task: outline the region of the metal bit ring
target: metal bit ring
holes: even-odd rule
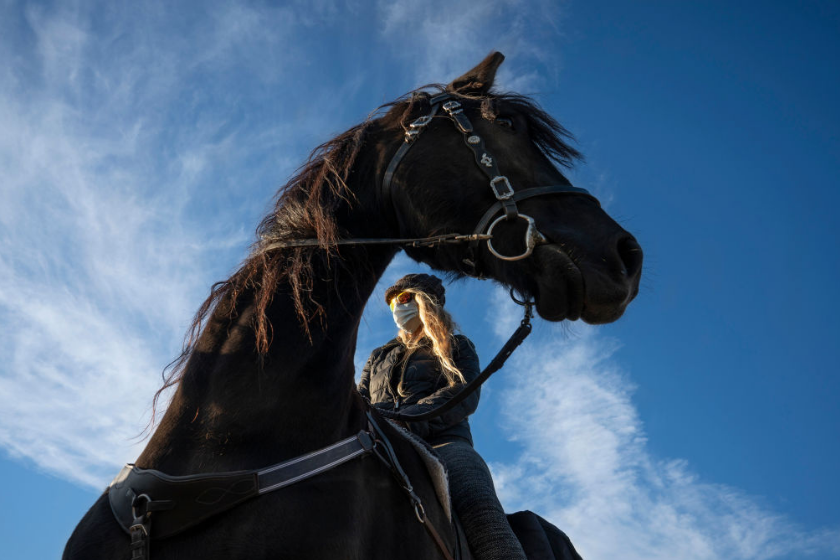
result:
[[[535,222],[532,217],[524,214],[518,214],[517,217],[526,220],[528,225],[525,236],[526,249],[521,255],[506,256],[496,251],[492,244],[492,239],[487,239],[487,244],[488,248],[493,255],[501,260],[510,261],[517,261],[526,258],[531,255],[534,249],[537,245],[546,243],[549,241],[537,230]],[[507,219],[503,214],[493,221],[487,230],[486,235],[492,235],[493,228],[500,222]]]

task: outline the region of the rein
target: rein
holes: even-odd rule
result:
[[[435,418],[452,409],[474,392],[494,373],[500,369],[511,355],[532,331],[532,326],[530,322],[533,316],[533,301],[521,301],[515,298],[511,289],[511,297],[513,301],[525,308],[524,315],[520,325],[493,359],[478,376],[464,386],[460,391],[438,407],[422,413],[414,414],[407,414],[384,409],[377,409],[380,415],[386,418],[399,421],[410,422],[426,421]]]
[[[467,242],[475,242],[492,239],[492,235],[482,234],[465,235],[454,233],[422,238],[358,238],[340,239],[328,245],[340,246],[351,245],[391,245],[398,244],[410,247],[431,247],[446,244],[455,244]],[[257,254],[280,248],[313,247],[322,247],[321,242],[315,238],[272,242],[260,248]]]

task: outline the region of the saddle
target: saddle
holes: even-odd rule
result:
[[[540,516],[528,510],[507,514],[507,519],[526,554],[528,560],[583,560],[575,549],[567,535],[558,528]],[[457,516],[452,513],[448,482],[445,467],[431,446],[421,439],[395,422],[390,421],[391,425],[406,439],[412,444],[425,465],[434,484],[437,496],[446,513],[455,524],[462,544],[466,542]],[[461,560],[471,559],[465,546],[461,550]]]

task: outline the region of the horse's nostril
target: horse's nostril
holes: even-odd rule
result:
[[[632,236],[628,235],[619,239],[616,247],[620,261],[622,265],[621,273],[625,276],[631,278],[638,274],[643,262],[643,253],[641,247]]]

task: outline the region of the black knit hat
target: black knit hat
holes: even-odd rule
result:
[[[390,300],[399,293],[408,289],[415,289],[423,292],[431,297],[438,305],[443,306],[445,303],[445,289],[441,280],[436,275],[420,274],[409,274],[401,278],[392,286],[386,290],[385,295],[386,304],[390,304]]]

